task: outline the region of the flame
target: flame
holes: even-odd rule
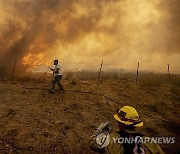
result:
[[[77,0],[76,2],[70,2],[63,0],[51,1],[37,0],[35,3],[30,0],[23,0],[13,3],[9,0],[4,0],[0,3],[4,4],[4,8],[0,4],[0,14],[2,17],[0,20],[1,25],[0,25],[0,42],[3,42],[4,46],[0,48],[0,58],[11,55],[14,57],[14,52],[16,51],[22,59],[22,64],[32,67],[43,64],[48,66],[56,57],[60,60],[74,63],[79,62],[86,63],[94,59],[103,60],[108,63],[119,63],[123,65],[131,65],[135,66],[138,60],[145,65],[149,65],[166,66],[167,62],[175,66],[179,66],[179,57],[180,59],[178,40],[178,24],[172,24],[178,19],[178,12],[176,12],[176,0],[172,3],[170,2],[166,3],[162,0],[148,1],[150,0],[128,0],[124,1],[120,0],[106,0],[98,1],[94,0],[88,1]],[[29,4],[28,8],[24,9],[25,4]],[[12,22],[6,23],[6,22],[8,18]],[[6,28],[1,28],[4,24]],[[7,39],[3,36],[7,34]]]

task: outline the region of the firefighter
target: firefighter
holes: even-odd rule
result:
[[[145,144],[145,142],[136,142],[139,140],[134,140],[139,138],[143,139],[144,135],[141,133],[136,132],[136,128],[138,127],[142,127],[143,123],[140,118],[137,112],[133,107],[129,106],[123,106],[122,108],[117,110],[117,112],[114,116],[114,118],[117,122],[118,126],[118,131],[115,133],[110,133],[109,135],[109,123],[103,123],[101,124],[90,138],[90,149],[96,152],[100,153],[121,154],[162,154],[164,153],[160,147],[155,143],[149,142],[148,140]],[[133,142],[124,142],[126,137],[126,139],[132,139],[129,141],[135,141]]]
[[[59,64],[57,63],[59,63],[57,59],[55,59],[54,62],[54,68],[48,67],[52,70],[50,71],[53,71],[53,78],[51,82],[51,86],[52,86],[50,91],[49,89],[50,92],[55,93],[55,88],[56,82],[59,87],[59,91],[63,91],[64,93],[64,89],[60,82],[62,78],[61,68]]]

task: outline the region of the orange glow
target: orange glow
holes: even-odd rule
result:
[[[0,48],[0,57],[5,57],[8,52],[12,54],[16,48],[20,58],[22,56],[22,64],[32,66],[43,64],[47,65],[51,64],[53,59],[57,58],[63,61],[75,63],[80,62],[85,63],[93,61],[93,59],[103,60],[107,63],[116,63],[124,65],[136,65],[138,61],[147,66],[166,66],[168,62],[175,67],[179,67],[180,63],[178,59],[180,58],[178,40],[179,27],[177,22],[178,16],[176,4],[176,0],[172,3],[170,2],[166,3],[162,0],[148,1],[150,0],[128,0],[124,1],[120,0],[114,1],[115,0],[105,1],[107,0],[98,1],[94,0],[88,1],[79,0],[70,2],[64,1],[66,0],[48,2],[41,0],[34,2],[30,0],[23,0],[12,3],[8,0],[7,1],[3,0],[0,4],[5,5],[1,9],[0,14],[2,17],[0,20],[1,25],[0,28],[0,40],[5,46]],[[30,4],[28,8],[24,8],[27,2]],[[3,24],[8,26],[3,26]]]

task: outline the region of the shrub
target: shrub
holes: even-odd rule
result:
[[[167,82],[165,81],[163,76],[159,75],[154,75],[150,74],[149,76],[142,76],[139,80],[139,84],[141,88],[152,87],[157,87],[161,86],[165,83]]]

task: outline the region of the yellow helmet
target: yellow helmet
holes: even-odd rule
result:
[[[143,122],[140,119],[140,117],[137,112],[133,107],[129,106],[124,106],[116,112],[118,113],[114,115],[114,117],[117,121],[122,123],[126,125],[131,125],[136,127],[140,127],[143,126]]]

